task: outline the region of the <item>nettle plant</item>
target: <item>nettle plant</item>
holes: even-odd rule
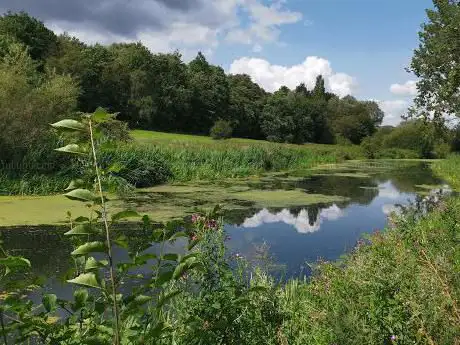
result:
[[[44,294],[41,305],[33,304],[24,293],[24,286],[5,288],[1,296],[0,319],[1,338],[5,344],[33,343],[54,344],[155,344],[170,337],[173,331],[168,322],[167,312],[168,304],[182,291],[172,289],[174,282],[184,276],[188,270],[201,268],[200,252],[195,247],[200,240],[190,238],[184,255],[164,252],[169,243],[189,236],[183,231],[178,231],[178,223],[172,222],[163,227],[155,226],[147,216],[141,216],[132,209],[111,213],[109,207],[110,199],[104,191],[111,174],[122,168],[116,164],[102,168],[98,162],[98,149],[103,140],[99,125],[114,118],[116,114],[110,114],[100,107],[93,114],[83,114],[80,121],[66,119],[50,125],[63,134],[63,138],[72,142],[56,150],[65,154],[76,155],[89,169],[83,178],[73,180],[66,190],[65,197],[86,204],[88,215],[75,217],[68,212],[70,230],[64,234],[72,238],[75,248],[71,254],[75,264],[72,276],[67,282],[75,286],[72,300],[64,300],[53,294]],[[133,248],[129,245],[125,235],[117,236],[113,226],[128,219],[137,218],[147,239]],[[10,256],[4,253],[4,258],[0,258],[3,278],[30,266],[30,262],[23,258]],[[129,262],[114,262],[113,246],[125,247],[129,254]],[[121,288],[128,279],[137,283],[127,291]],[[137,269],[147,265],[153,268],[146,274],[139,274]],[[146,251],[153,245],[159,249],[156,255]]]

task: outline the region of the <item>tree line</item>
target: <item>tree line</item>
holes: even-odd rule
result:
[[[211,64],[201,52],[189,63],[184,62],[179,52],[164,54],[151,53],[142,43],[118,43],[105,46],[100,44],[88,45],[66,34],[57,36],[37,19],[22,13],[7,13],[0,17],[0,56],[4,60],[10,55],[11,45],[24,48],[31,58],[38,80],[60,78],[66,81],[67,89],[77,90],[75,110],[90,112],[101,106],[110,111],[119,112],[119,119],[128,123],[131,128],[198,134],[207,134],[216,123],[224,121],[236,137],[263,139],[279,142],[300,143],[310,142],[325,143],[350,142],[358,145],[364,138],[373,134],[383,119],[383,113],[375,102],[358,100],[351,96],[341,97],[326,91],[324,78],[318,75],[314,89],[309,89],[302,83],[293,91],[284,86],[274,93],[267,92],[245,74],[227,75],[222,68]]]

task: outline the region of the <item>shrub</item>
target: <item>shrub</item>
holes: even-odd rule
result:
[[[439,142],[434,145],[433,154],[434,152],[434,158],[446,158],[449,154],[451,151],[451,145],[447,143],[443,142]]]
[[[112,141],[130,142],[132,139],[130,136],[128,125],[127,123],[119,120],[112,119],[102,123],[97,126],[101,131],[105,139]]]
[[[231,126],[230,122],[222,120],[218,120],[211,129],[210,131],[210,135],[212,138],[217,140],[222,139],[226,139],[231,138],[233,130],[232,126]]]

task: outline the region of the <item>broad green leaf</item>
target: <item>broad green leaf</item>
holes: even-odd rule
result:
[[[90,225],[91,224],[86,223],[85,224],[81,224],[77,225],[74,227],[69,231],[65,233],[64,234],[64,235],[69,236],[73,236],[90,235],[98,233],[99,232]]]
[[[70,283],[82,286],[85,286],[100,289],[100,285],[95,274],[96,273],[83,273],[85,274],[81,274],[77,277],[71,280],[66,281]]]
[[[157,258],[157,255],[148,253],[146,254],[140,255],[135,257],[134,259],[134,263],[137,265],[142,265],[146,264],[149,260],[152,260]]]
[[[115,238],[114,243],[123,248],[127,249],[129,248],[128,239],[125,235],[120,235],[116,240]]]
[[[116,116],[113,114],[108,113],[104,108],[100,107],[99,106],[91,116],[91,119],[96,122],[104,122]]]
[[[74,301],[73,308],[74,310],[78,310],[85,306],[87,300],[89,295],[87,289],[79,289],[74,292]]]
[[[80,179],[75,179],[74,181],[73,179],[65,190],[67,191],[68,189],[69,191],[75,189],[80,188],[84,185],[84,181]]]
[[[31,264],[29,260],[22,257],[14,256],[9,256],[5,258],[0,258],[0,265],[6,266],[6,267],[10,269],[21,268],[26,268],[31,267]]]
[[[177,239],[178,238],[185,238],[183,237],[187,238],[189,236],[184,232],[177,232],[173,234],[169,239],[169,241],[172,241]]]
[[[183,256],[180,261],[181,263],[185,262],[189,259],[193,257],[196,258],[201,254],[199,253],[190,253],[190,254]]]
[[[43,296],[42,302],[44,307],[47,312],[48,313],[53,312],[56,310],[57,306],[57,296],[54,294],[47,294]]]
[[[87,153],[78,145],[76,144],[69,144],[65,146],[60,148],[55,149],[55,151],[74,154],[80,154],[82,155]]]
[[[83,202],[93,201],[97,198],[96,197],[93,193],[86,189],[75,189],[63,195],[72,200],[85,201]]]
[[[159,287],[165,283],[170,281],[172,279],[174,271],[167,271],[159,274],[158,278],[155,281],[155,286],[158,287]]]
[[[74,218],[74,222],[78,223],[85,222],[89,222],[89,218],[87,217],[80,216],[78,217],[75,219]]]
[[[118,220],[133,217],[142,217],[135,211],[130,210],[126,210],[117,213],[113,215],[112,216],[111,218],[113,222],[118,221]]]
[[[177,295],[181,293],[180,289],[175,291],[171,292],[161,297],[158,303],[158,307],[162,307],[164,304]]]
[[[179,259],[179,255],[174,253],[169,253],[162,256],[163,261],[164,260],[173,261],[177,261]]]
[[[85,129],[84,125],[78,121],[71,119],[65,119],[52,124],[51,125],[52,127],[57,129],[72,130],[81,131]]]
[[[105,267],[107,264],[108,263],[104,260],[99,261],[97,260],[93,257],[89,257],[86,261],[85,266],[85,270],[88,271],[101,268],[101,267]]]
[[[107,247],[104,243],[99,241],[94,241],[96,242],[89,242],[82,245],[75,249],[71,254],[71,255],[76,256],[81,256],[86,255],[92,253],[99,252],[103,253],[107,251]]]
[[[181,277],[186,271],[188,267],[187,263],[182,263],[178,265],[177,265],[175,269],[172,277],[175,279],[177,279]]]

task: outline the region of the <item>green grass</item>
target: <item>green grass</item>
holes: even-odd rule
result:
[[[432,169],[449,183],[451,187],[460,192],[460,155],[456,155],[451,155],[446,159],[437,161],[432,164]]]
[[[132,135],[136,142],[135,146],[139,152],[145,150],[159,150],[170,165],[172,173],[171,181],[210,180],[232,177],[240,177],[256,175],[269,171],[280,171],[300,169],[307,169],[322,164],[339,162],[349,159],[357,159],[365,157],[359,146],[347,146],[312,144],[301,145],[272,143],[265,141],[235,138],[224,140],[214,140],[209,137],[135,130]]]

